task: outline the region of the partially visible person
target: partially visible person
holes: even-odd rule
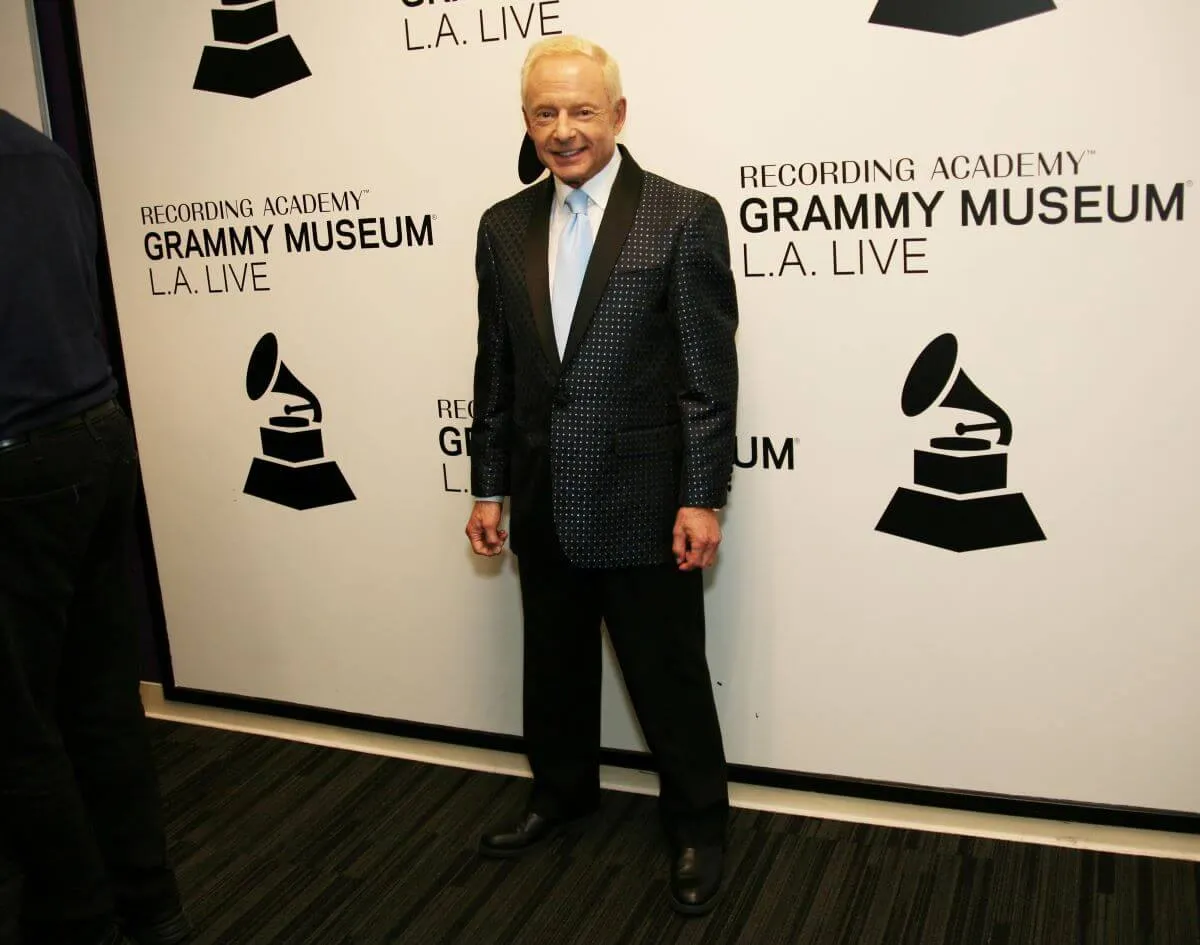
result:
[[[126,564],[137,490],[136,450],[130,423],[114,398],[116,385],[102,339],[96,271],[97,221],[91,197],[68,155],[35,129],[0,109],[0,842],[24,875],[20,923],[28,945],[176,945],[192,934],[167,857],[159,789],[140,702],[137,638]]]

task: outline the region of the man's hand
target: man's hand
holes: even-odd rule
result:
[[[495,556],[501,553],[508,533],[499,528],[503,503],[491,501],[476,501],[466,526],[465,532],[475,553],[482,556]]]
[[[680,571],[687,571],[708,568],[715,562],[718,546],[721,540],[720,526],[715,512],[709,508],[683,507],[678,511],[673,531],[673,551]]]

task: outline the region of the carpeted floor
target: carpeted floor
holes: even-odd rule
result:
[[[190,912],[199,930],[198,945],[362,945],[460,943],[471,945],[657,945],[661,943],[736,943],[766,945],[1195,945],[1200,942],[1200,863],[1110,855],[739,811],[731,823],[727,886],[718,909],[704,919],[682,920],[666,904],[666,861],[651,797],[609,793],[587,829],[517,861],[494,862],[476,856],[475,841],[483,824],[520,814],[527,781],[162,722],[152,723],[173,853]]]

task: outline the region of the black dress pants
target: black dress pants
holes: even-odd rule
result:
[[[127,571],[127,545],[132,527],[137,478],[135,449],[130,424],[114,402],[81,415],[73,424],[33,433],[27,442],[0,448],[0,840],[24,876],[22,920],[28,942],[67,945],[95,941],[119,912],[135,920],[179,908],[175,878],[167,865],[160,796],[140,702],[137,641]]]
[[[524,615],[524,737],[534,780],[530,809],[549,816],[573,816],[592,810],[599,801],[602,658],[601,620],[606,624],[628,693],[660,777],[660,812],[667,838],[674,846],[723,844],[728,814],[726,763],[707,662],[701,572],[681,572],[672,563],[616,569],[583,569],[572,566],[555,543],[548,551],[525,551],[518,556]]]

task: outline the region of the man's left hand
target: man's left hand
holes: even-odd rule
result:
[[[721,529],[715,511],[707,508],[683,507],[678,510],[673,531],[673,552],[680,571],[686,571],[709,568],[715,561],[718,547],[721,540]]]

